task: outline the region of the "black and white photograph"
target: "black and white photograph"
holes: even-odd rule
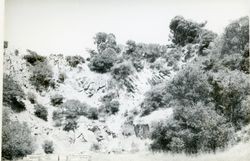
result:
[[[250,81],[249,54],[249,27],[250,1],[246,0],[131,0],[4,0],[3,5],[3,31],[0,35],[2,39],[2,67],[1,80],[2,92],[1,161],[7,161],[250,161]]]

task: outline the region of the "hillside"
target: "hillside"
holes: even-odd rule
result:
[[[2,124],[7,128],[4,136],[8,138],[12,131],[15,131],[13,138],[19,136],[22,125],[29,128],[31,137],[27,133],[27,138],[20,138],[24,147],[19,148],[18,145],[22,143],[18,142],[17,147],[17,156],[8,156],[9,148],[14,143],[6,141],[6,155],[11,159],[29,154],[43,155],[52,153],[61,155],[99,153],[109,154],[114,153],[134,153],[143,154],[151,151],[194,154],[202,152],[215,152],[249,140],[249,118],[250,114],[249,103],[249,38],[244,38],[246,31],[249,35],[249,19],[245,17],[235,21],[226,28],[223,35],[218,35],[203,28],[206,24],[194,22],[177,16],[170,23],[170,28],[173,32],[172,44],[168,45],[149,44],[137,43],[130,39],[123,48],[117,45],[114,34],[98,33],[94,38],[95,50],[89,50],[87,54],[72,56],[67,56],[60,54],[43,55],[30,50],[25,53],[6,49],[4,55],[4,107],[11,119]],[[26,140],[33,145],[33,150],[26,146]],[[47,144],[49,150],[43,147]]]

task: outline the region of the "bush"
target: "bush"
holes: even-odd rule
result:
[[[3,104],[7,106],[10,106],[14,111],[18,112],[22,111],[26,109],[25,105],[22,101],[22,98],[23,100],[25,95],[22,89],[19,84],[15,81],[13,79],[11,76],[4,74],[3,77]]]
[[[119,111],[119,107],[120,105],[119,101],[115,100],[113,100],[109,102],[105,102],[104,105],[101,106],[100,111],[101,112],[102,112],[109,115],[115,114]]]
[[[27,124],[28,123],[21,123],[17,121],[11,121],[9,118],[9,113],[5,107],[3,111],[2,134],[2,157],[6,159],[10,160],[32,154],[34,151],[34,139],[32,138],[30,129]]]
[[[101,54],[96,55],[92,57],[88,66],[89,66],[90,70],[95,71],[99,73],[104,73],[109,72],[111,68],[112,68],[115,63],[117,59],[117,54],[114,49],[110,48],[105,49]]]
[[[223,35],[223,39],[222,54],[232,54],[241,53],[244,51],[245,47],[245,45],[249,44],[249,17],[247,16],[245,17],[243,17],[233,22],[227,26]]]
[[[250,120],[250,107],[243,103],[243,102],[247,102],[249,94],[250,88],[249,79],[249,75],[242,73],[244,72],[236,71],[229,71],[227,72],[219,70],[218,73],[211,75],[210,80],[210,84],[212,85],[213,89],[211,93],[211,98],[212,96],[217,111],[227,117],[230,122],[234,124],[237,129],[241,128],[242,126],[248,124]]]
[[[93,143],[90,148],[91,151],[99,151],[101,148],[100,144],[96,143]]]
[[[51,103],[54,107],[55,106],[59,105],[63,103],[63,99],[64,99],[62,95],[58,94],[54,94],[56,95],[51,96],[50,101],[51,99]]]
[[[94,44],[98,45],[97,46],[98,53],[100,53],[101,54],[104,50],[109,48],[114,50],[117,54],[118,53],[120,52],[120,48],[117,46],[116,39],[115,35],[111,33],[108,34],[103,32],[99,32],[95,35],[94,40]]]
[[[28,100],[33,104],[36,103],[36,95],[34,93],[28,92],[27,95]]]
[[[52,154],[54,151],[53,141],[51,141],[45,140],[42,146],[42,148],[43,148],[45,153],[48,154]]]
[[[71,120],[68,120],[63,129],[65,131],[70,132],[68,131],[73,131],[74,133],[75,129],[79,128],[78,127],[77,122],[73,119],[69,119]]]
[[[53,73],[51,68],[46,62],[42,62],[35,65],[32,69],[32,73],[30,79],[30,83],[35,87],[37,91],[41,91],[45,89],[45,90],[49,88],[47,87],[53,87],[54,81],[53,83],[52,77],[53,79]]]
[[[88,111],[87,118],[95,120],[99,119],[98,118],[98,110],[95,108],[89,108]]]
[[[201,24],[187,20],[186,20],[181,16],[177,16],[173,18],[170,23],[170,28],[172,35],[172,42],[178,45],[184,46],[185,45],[188,43],[197,43],[198,41],[199,36],[202,31],[202,27],[206,26],[205,25],[205,23]]]
[[[66,60],[71,67],[76,67],[78,64],[85,63],[85,59],[83,57],[79,56],[75,55],[77,56],[68,56],[67,55]]]
[[[130,75],[134,73],[134,70],[132,66],[131,62],[124,62],[122,63],[116,64],[113,68],[112,66],[111,73],[112,77],[116,80],[118,81],[122,81],[128,77]]]
[[[38,104],[34,106],[35,110],[34,114],[39,118],[43,119],[43,120],[47,121],[48,112],[46,107],[43,106],[39,104]]]
[[[142,104],[141,105],[141,111],[142,109],[141,115],[143,116],[147,115],[156,110],[160,108],[164,108],[165,107],[167,103],[165,102],[164,98],[166,94],[166,93],[164,89],[164,85],[163,84],[159,84],[159,85],[153,87],[150,91],[145,94],[145,98]]]
[[[87,114],[87,110],[88,112],[89,105],[85,104],[87,103],[82,103],[78,100],[68,100],[61,105],[61,109],[65,110],[64,111],[64,114],[68,115],[72,114],[78,116],[82,116],[80,115],[86,116]]]
[[[64,73],[60,73],[58,77],[58,81],[57,79],[58,83],[64,83],[64,82],[67,77],[68,76]]]
[[[163,124],[159,124],[153,131],[152,136],[153,142],[151,146],[152,150],[159,150],[177,152],[195,153],[202,152],[208,152],[212,151],[215,152],[219,148],[225,148],[229,141],[231,137],[233,130],[231,124],[227,123],[225,118],[217,114],[212,105],[207,106],[202,103],[198,103],[193,106],[181,106],[175,107],[173,119]]]
[[[26,51],[30,54],[24,56],[23,58],[29,63],[34,66],[35,65],[40,62],[44,62],[46,59],[46,57],[39,55],[35,52],[30,50],[28,50]]]

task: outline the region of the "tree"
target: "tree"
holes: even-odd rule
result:
[[[170,31],[172,35],[172,42],[178,45],[184,46],[185,44],[190,43],[197,43],[198,37],[202,30],[202,27],[204,27],[206,23],[203,23],[199,24],[195,22],[184,19],[185,18],[181,16],[177,16],[173,18],[170,23]]]
[[[3,77],[3,104],[7,106],[10,106],[14,111],[18,112],[22,111],[26,109],[25,105],[22,101],[23,98],[24,100],[24,95],[25,95],[22,89],[19,84],[15,81],[14,80],[11,76],[4,74]]]
[[[17,121],[11,121],[9,118],[9,112],[5,107],[3,111],[3,112],[2,137],[2,157],[6,159],[10,159],[11,160],[16,158],[23,157],[34,152],[34,139],[32,138],[30,129],[27,124],[28,123],[21,123]]]
[[[99,54],[91,58],[90,62],[88,66],[89,66],[90,70],[95,71],[100,73],[104,73],[109,72],[111,68],[112,68],[115,63],[117,59],[117,54],[114,49],[110,48],[105,49],[102,53],[103,54]]]
[[[202,152],[216,151],[216,149],[226,147],[231,136],[233,131],[232,125],[226,122],[226,119],[222,116],[217,114],[212,104],[207,106],[202,103],[198,103],[193,106],[178,106],[174,108],[173,120],[168,120],[168,122],[159,124],[155,129],[152,134],[153,143],[150,147],[154,150],[159,150],[177,152],[195,153]]]
[[[40,91],[48,89],[48,87],[53,86],[54,83],[52,77],[53,79],[53,72],[51,68],[52,67],[48,65],[47,62],[41,62],[37,64],[32,68],[32,73],[30,79],[30,83],[35,87],[37,91]]]

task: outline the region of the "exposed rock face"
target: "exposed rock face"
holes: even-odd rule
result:
[[[138,125],[134,125],[134,129],[136,136],[142,138],[140,139],[145,139],[149,137],[150,133],[149,126],[148,124],[136,124]]]

